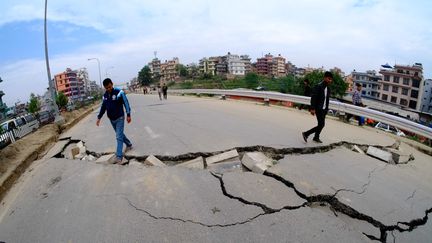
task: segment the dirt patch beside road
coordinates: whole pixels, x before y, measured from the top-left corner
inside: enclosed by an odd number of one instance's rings
[[[74,125],[83,118],[99,107],[99,104],[89,107],[85,107],[75,111],[62,113],[62,115],[65,119],[65,124],[59,126],[52,124],[47,125],[39,129],[35,132],[24,137],[11,144],[0,151],[0,201],[5,194],[13,185],[19,177],[28,167],[32,162],[42,157],[46,152],[57,140],[60,134]]]

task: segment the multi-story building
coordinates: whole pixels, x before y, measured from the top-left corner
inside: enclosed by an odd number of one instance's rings
[[[379,75],[377,75],[376,71],[372,70],[369,70],[365,72],[358,72],[354,70],[351,74],[353,85],[354,86],[358,83],[362,85],[362,96],[366,98],[377,99],[381,98],[380,97],[380,91],[379,89],[380,83],[379,81],[383,78]]]
[[[86,95],[90,95],[91,94],[99,91],[99,87],[97,86],[95,81],[90,81],[88,72],[86,68],[81,68],[80,70],[79,68],[77,75],[78,79],[82,81],[84,86],[84,91]]]
[[[77,70],[73,70],[69,68],[68,68],[63,72],[55,75],[56,88],[57,92],[61,92],[65,94],[69,99],[69,100],[73,102],[82,100],[85,96],[84,85],[83,81],[79,78]]]
[[[241,59],[239,55],[231,54],[229,51],[228,53],[224,58],[227,65],[227,71],[230,77],[238,76],[244,76],[245,74],[245,64],[243,60]]]
[[[431,113],[432,115],[432,79],[425,79],[423,83],[423,91],[421,100],[421,104],[420,111],[426,113]]]
[[[216,73],[216,64],[218,63],[219,59],[218,57],[213,57],[205,58],[205,57],[201,59],[199,65],[199,72],[202,74],[206,74],[215,75]]]
[[[273,58],[272,63],[271,76],[274,77],[282,77],[286,76],[286,68],[285,63],[286,65],[286,59],[279,54],[278,56]]]
[[[289,61],[285,64],[285,68],[288,75],[289,74],[295,75],[296,73],[296,66],[290,62]]]
[[[179,73],[177,67],[178,64],[180,64],[179,59],[180,58],[175,57],[171,60],[167,60],[163,63],[160,65],[161,73],[160,71],[161,82],[170,82],[177,81],[179,78]]]
[[[337,74],[342,77],[345,77],[345,73],[339,68],[337,67],[333,67],[335,68],[330,69],[330,72]]]
[[[256,67],[257,74],[270,77],[281,77],[286,76],[287,72],[286,65],[286,59],[279,54],[277,57],[273,57],[270,53],[265,55],[265,56],[261,58],[257,58]]]
[[[272,69],[273,57],[270,53],[261,58],[257,58],[256,66],[257,74],[265,76],[270,76],[272,72]]]
[[[148,65],[150,69],[151,74],[153,79],[158,79],[161,75],[161,62],[158,58],[154,58],[151,62],[148,63]]]
[[[421,103],[421,96],[423,88],[423,85],[421,85],[423,78],[423,71],[422,64],[418,63],[411,66],[397,65],[393,67],[387,65],[383,65],[379,73],[383,75],[381,80],[379,81],[380,85],[380,100],[388,102],[402,107],[403,108],[408,108],[419,111]]]
[[[240,59],[243,61],[244,65],[245,74],[251,73],[252,72],[252,68],[251,59],[248,55],[242,55],[241,54]]]

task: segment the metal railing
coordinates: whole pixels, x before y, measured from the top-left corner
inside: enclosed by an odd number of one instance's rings
[[[432,139],[432,128],[427,127],[409,120],[364,107],[355,106],[337,101],[331,100],[328,108],[334,110],[351,114],[370,118],[374,120],[379,121],[422,136]],[[232,90],[210,89],[185,89],[183,90],[169,90],[169,93],[178,94],[203,94],[216,95],[235,96],[255,98],[259,98],[278,101],[286,101],[296,103],[310,105],[310,97],[289,94],[285,94],[274,92],[268,92],[245,90]]]

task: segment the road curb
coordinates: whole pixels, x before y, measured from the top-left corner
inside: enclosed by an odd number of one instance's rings
[[[45,153],[58,139],[61,134],[66,131],[88,115],[96,109],[100,104],[96,104],[86,110],[76,118],[65,124],[58,126],[57,132],[52,136],[41,142],[41,144],[32,151],[27,151],[28,154],[24,156],[23,160],[16,163],[9,163],[15,166],[7,169],[5,173],[0,177],[0,201],[2,201],[7,192],[12,188],[15,183],[31,164],[36,160],[42,157]]]

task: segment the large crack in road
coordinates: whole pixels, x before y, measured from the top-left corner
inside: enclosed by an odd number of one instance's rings
[[[388,234],[392,234],[396,231],[403,232],[410,232],[414,230],[418,227],[427,223],[429,214],[432,212],[432,208],[426,209],[424,217],[404,222],[399,222],[395,225],[386,225],[371,216],[364,214],[349,206],[341,202],[336,196],[341,192],[350,192],[360,194],[365,193],[371,182],[373,173],[379,168],[377,167],[369,172],[367,183],[363,184],[360,191],[345,188],[335,189],[335,193],[331,195],[327,194],[322,194],[310,196],[305,195],[296,188],[295,184],[276,174],[266,171],[263,175],[271,178],[294,190],[297,196],[307,201],[301,205],[293,206],[289,205],[279,208],[272,208],[262,203],[249,201],[243,198],[227,192],[223,178],[223,174],[217,174],[210,172],[212,176],[219,180],[221,190],[223,195],[233,200],[236,200],[244,204],[259,207],[263,212],[245,220],[227,224],[208,224],[188,219],[154,215],[147,210],[140,208],[134,204],[128,198],[124,198],[132,208],[139,211],[156,220],[170,220],[200,225],[204,227],[227,227],[246,224],[262,216],[277,213],[286,210],[296,210],[303,207],[309,207],[317,205],[324,207],[328,206],[337,216],[336,212],[344,214],[351,218],[365,222],[380,230],[380,236],[375,236],[361,232],[370,239],[386,243]],[[235,149],[241,154],[248,152],[262,152],[276,161],[283,158],[287,155],[300,154],[309,154],[324,153],[342,147],[352,150],[355,145],[365,151],[369,145],[343,141],[327,145],[312,147],[277,148],[259,145],[254,146],[238,147],[222,151],[210,152],[196,152],[173,156],[159,155],[154,156],[162,161],[166,161],[168,165],[175,165],[201,156],[208,157]],[[126,160],[130,160],[134,159],[140,162],[145,161],[149,155],[135,156],[125,155]],[[64,151],[69,144],[81,142],[79,140],[70,140],[63,148],[62,152],[53,157],[61,158]],[[87,150],[86,153],[97,158],[111,153],[99,153]],[[374,147],[382,149],[399,147],[398,143],[389,146],[373,145]],[[414,197],[415,191],[407,200]]]

